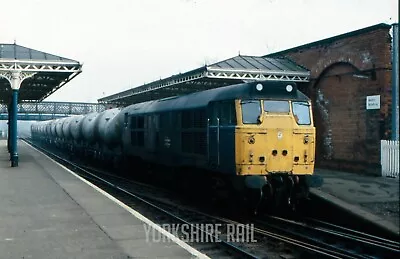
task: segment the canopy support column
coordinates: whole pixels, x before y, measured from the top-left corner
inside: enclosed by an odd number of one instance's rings
[[[10,138],[10,134],[11,130],[10,130],[11,114],[11,104],[8,104],[7,110],[8,114],[8,119],[7,124],[8,128],[7,135],[7,144],[8,152],[11,153],[11,147]]]
[[[10,84],[12,91],[12,96],[10,105],[8,111],[9,115],[9,119],[8,123],[9,131],[8,147],[10,154],[11,167],[18,167],[18,150],[17,141],[18,131],[17,127],[18,113],[18,97],[20,86],[24,79],[28,78],[33,76],[37,72],[22,72],[18,70],[13,70],[9,72],[4,72],[0,75],[8,80]]]
[[[18,155],[17,134],[17,122],[18,116],[17,118],[18,110],[18,98],[19,86],[18,89],[12,89],[12,99],[11,106],[12,108],[10,125],[11,127],[10,137],[11,147],[10,159],[11,161],[11,167],[17,167],[18,165]]]

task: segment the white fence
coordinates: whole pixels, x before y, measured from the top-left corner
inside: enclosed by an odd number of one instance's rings
[[[399,165],[399,141],[385,140],[381,140],[381,160],[382,172],[382,176],[393,177],[399,177],[400,166]]]

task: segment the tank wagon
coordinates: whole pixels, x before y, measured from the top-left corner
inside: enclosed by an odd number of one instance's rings
[[[32,125],[32,138],[49,142],[57,140],[79,149],[89,150],[103,159],[111,158],[135,163],[130,167],[133,174],[141,172],[135,169],[138,160],[171,168],[190,176],[192,184],[196,184],[197,177],[209,176],[216,181],[209,181],[210,185],[228,184],[229,188],[242,197],[249,197],[259,205],[262,202],[295,206],[298,202],[307,197],[309,188],[314,179],[315,132],[310,99],[298,90],[295,82],[269,81],[247,83],[223,87],[190,94],[130,105],[121,110],[116,109],[97,114],[91,114],[71,120],[65,119],[63,123],[69,123],[71,134],[55,135],[43,129],[54,126],[52,121]],[[91,117],[92,123],[85,124]]]

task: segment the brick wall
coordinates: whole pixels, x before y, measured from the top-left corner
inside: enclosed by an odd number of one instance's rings
[[[281,56],[288,58],[305,67],[311,71],[311,80],[309,84],[303,86],[302,90],[312,98],[317,132],[317,149],[316,154],[317,166],[368,172],[379,172],[380,156],[380,139],[389,139],[391,126],[391,38],[389,33],[390,25],[380,25],[313,43],[270,55],[274,57]],[[381,95],[381,110],[366,110],[366,95]],[[365,78],[356,77],[355,75],[363,74]]]

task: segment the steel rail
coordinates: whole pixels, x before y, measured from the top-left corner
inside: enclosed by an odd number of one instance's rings
[[[300,247],[306,250],[331,258],[360,258],[360,257],[349,255],[347,253],[343,253],[339,251],[332,250],[324,248],[296,239],[287,236],[282,234],[278,234],[258,227],[254,227],[255,232],[266,237],[270,237],[275,239],[295,246]],[[207,215],[211,218],[217,219],[226,223],[237,224],[243,224],[243,223],[236,221],[224,218],[214,216],[203,213],[201,214]],[[366,257],[361,257],[362,259]]]
[[[309,222],[308,224],[318,224],[320,228],[333,233],[347,236],[356,238],[380,245],[390,248],[393,248],[400,252],[400,245],[398,241],[395,241],[366,233],[347,228],[327,222],[316,219],[310,218],[305,218],[306,224]]]
[[[340,240],[342,244],[354,243],[362,248],[369,250],[373,249],[375,253],[386,255],[389,254],[393,256],[400,256],[399,244],[394,241],[390,241],[387,245],[371,238],[372,236],[368,239],[363,236],[350,235],[346,233],[335,231],[317,226],[312,226],[299,222],[283,218],[268,216],[267,220],[269,219],[270,223],[263,221],[258,223],[266,225],[279,231],[285,232],[295,236],[301,236],[305,239],[308,239],[312,242],[321,246],[325,246],[326,248],[335,249],[351,256],[355,256],[357,258],[369,258],[370,254],[360,255],[359,252],[354,250],[348,251],[342,248],[338,245],[333,245],[318,239],[318,235],[332,239],[333,238],[337,238],[334,240]],[[279,225],[276,221],[285,224],[284,227],[276,226]],[[292,227],[297,227],[297,229],[288,229],[290,223]],[[307,234],[298,234],[306,231],[310,232]],[[302,231],[298,231],[300,227]],[[376,237],[380,240],[382,238]]]

